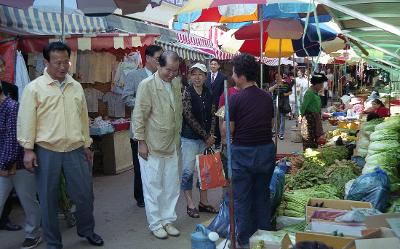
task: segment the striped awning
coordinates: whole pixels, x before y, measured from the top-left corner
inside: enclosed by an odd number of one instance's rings
[[[89,35],[75,35],[66,37],[65,42],[70,46],[73,51],[82,50],[80,51],[87,50],[99,51],[101,50],[124,49],[130,49],[143,46],[148,45],[154,44],[155,39],[160,35],[156,34],[140,34],[118,33],[103,33],[105,34]],[[19,45],[20,49],[26,52],[42,52],[43,48],[50,42],[59,40],[54,36],[29,36],[19,40]]]
[[[0,5],[0,31],[16,35],[36,34],[41,35],[61,35],[61,14],[53,12],[42,12],[35,8],[21,9],[14,8],[2,5]],[[106,25],[104,17],[89,17],[77,14],[65,14],[65,34],[76,34],[97,33],[106,31]]]
[[[180,31],[176,31],[177,35],[177,39],[179,42],[187,45],[203,52],[210,55],[215,56],[215,53],[213,44],[211,40],[206,38]]]
[[[178,55],[184,59],[190,60],[194,60],[203,61],[211,57],[210,56],[210,55],[203,52],[204,51],[199,51],[184,44],[177,42],[168,42],[160,40],[156,40],[155,43],[161,46],[164,50],[168,50],[176,52]]]

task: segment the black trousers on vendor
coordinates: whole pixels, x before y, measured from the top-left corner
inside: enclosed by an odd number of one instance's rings
[[[130,142],[132,151],[132,155],[134,171],[134,197],[137,202],[138,207],[143,207],[146,205],[144,204],[143,189],[141,176],[140,165],[138,155],[138,142],[130,138]]]

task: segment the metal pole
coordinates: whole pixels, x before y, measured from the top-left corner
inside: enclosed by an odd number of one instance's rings
[[[279,101],[279,93],[280,95],[279,89],[279,85],[277,89],[276,106],[276,111],[275,130],[275,137],[276,153],[278,149],[278,134],[280,127],[280,120]],[[281,77],[281,72],[280,68],[281,60],[282,39],[279,39],[279,49],[278,68],[278,72],[280,79]],[[275,83],[278,84],[278,82]],[[282,78],[281,80],[283,80]]]
[[[263,32],[264,34],[263,25],[262,9],[262,5],[258,5],[259,11],[259,15],[260,33],[260,88],[264,87],[263,86],[263,77],[264,79],[263,70],[263,52],[264,54],[263,47],[264,43],[263,38]]]
[[[65,40],[65,20],[64,16],[65,12],[64,0],[61,0],[61,27],[62,25],[61,30],[62,30],[61,37],[61,42],[64,42]]]
[[[294,87],[295,103],[294,108],[295,106],[295,118],[297,119],[298,114],[298,110],[297,93],[297,84],[296,80],[297,76],[295,58],[294,54],[293,53],[292,60],[293,58],[293,62],[294,74],[293,72],[294,78]],[[298,123],[296,119],[296,127],[298,127]]]
[[[230,248],[235,249],[236,249],[236,234],[235,230],[234,207],[233,185],[232,176],[232,167],[231,144],[231,138],[230,117],[229,108],[228,93],[227,80],[224,81],[224,82],[225,112],[226,134],[227,156],[228,171],[229,185],[228,189],[229,197],[229,208],[230,230],[230,238],[231,244]]]

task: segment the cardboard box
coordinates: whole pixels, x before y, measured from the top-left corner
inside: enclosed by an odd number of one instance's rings
[[[347,245],[355,240],[355,238],[347,237],[341,237],[322,234],[307,232],[299,232],[297,233],[296,234],[296,243],[303,241],[318,241],[324,243],[328,246],[332,247],[334,249],[341,249]],[[357,249],[353,246],[348,248],[349,249]]]
[[[308,203],[306,207],[306,222],[308,223],[310,222],[310,218],[314,212],[315,210],[328,208],[329,209],[347,210],[351,210],[354,208],[372,208],[372,204],[368,202],[364,202],[345,200],[335,200],[331,199],[315,198],[311,198]],[[322,203],[322,207],[315,207],[313,206],[320,205],[321,205]]]
[[[260,241],[264,241],[264,247],[270,249],[289,249],[289,248],[292,244],[291,240],[289,236],[286,232],[277,232],[261,230],[258,230],[251,236],[250,241],[250,248],[251,248],[255,247],[258,243]]]
[[[387,249],[400,249],[400,241],[398,238],[394,237],[392,238],[384,238],[372,239],[356,240],[355,243],[356,249],[380,249],[378,248]]]
[[[366,217],[365,223],[368,229],[369,228],[380,228],[384,227],[387,228],[391,228],[387,221],[387,219],[396,218],[400,218],[400,213],[386,213],[388,214],[383,214],[371,216]]]
[[[313,232],[319,233],[334,234],[332,233],[336,232],[339,234],[343,234],[344,236],[357,237],[362,237],[362,231],[367,228],[366,227],[365,225],[353,225],[331,221],[316,220],[312,220],[310,224],[310,230]]]

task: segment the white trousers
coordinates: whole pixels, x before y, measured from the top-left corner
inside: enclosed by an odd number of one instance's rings
[[[178,166],[179,160],[177,153],[175,151],[174,155],[167,157],[160,157],[152,155],[149,155],[147,161],[139,156],[144,199],[145,203],[145,209],[150,231],[154,231],[166,225],[166,224],[174,222],[177,218],[175,209],[180,194]]]

